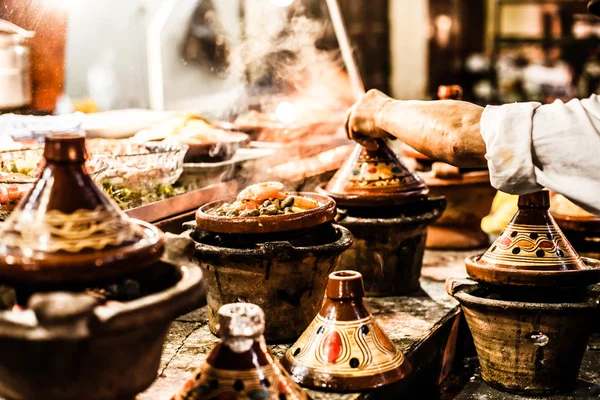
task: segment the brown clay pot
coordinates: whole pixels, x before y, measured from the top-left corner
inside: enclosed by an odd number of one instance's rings
[[[506,295],[500,296],[474,281],[450,278],[447,282],[447,292],[459,301],[473,337],[481,368],[481,377],[490,385],[504,391],[530,395],[545,394],[568,391],[574,388],[593,323],[599,316],[597,296],[583,295],[580,299],[560,301],[560,297],[552,297],[538,301],[520,301],[519,295]]]
[[[428,199],[409,206],[376,208],[372,207],[367,208],[339,210],[337,223],[349,229],[355,238],[352,246],[341,255],[338,270],[355,270],[362,274],[367,297],[404,295],[420,290],[420,276],[427,232],[427,227],[441,216],[445,207],[445,199]]]
[[[172,320],[200,305],[203,292],[203,281],[200,269],[189,261],[189,253],[194,247],[189,239],[173,238],[166,241],[166,252],[161,261],[130,276],[138,282],[142,291],[150,294],[128,301],[114,301],[99,305],[96,299],[88,294],[68,292],[37,293],[30,297],[24,310],[0,311],[0,397],[7,399],[31,400],[35,399],[64,400],[84,399],[97,400],[134,399],[137,393],[144,391],[154,380],[160,363],[164,340]]]
[[[322,303],[326,285],[326,278],[329,273],[335,270],[340,254],[352,245],[352,235],[346,228],[327,223],[310,229],[303,234],[289,233],[275,233],[274,236],[247,235],[252,242],[222,240],[223,235],[191,233],[197,245],[194,257],[201,267],[205,277],[208,290],[207,294],[209,325],[210,331],[217,335],[217,310],[226,303],[247,302],[259,305],[268,314],[264,335],[267,341],[276,342],[294,340],[301,334],[317,313]]]
[[[320,311],[311,324],[297,341],[288,351],[282,360],[282,364],[290,373],[293,379],[301,385],[307,387],[337,391],[350,392],[376,388],[403,380],[411,371],[411,365],[383,331],[363,304],[364,291],[361,274],[355,271],[338,271],[329,275],[326,298]]]
[[[45,166],[33,189],[26,195],[0,229],[2,239],[0,249],[0,276],[5,279],[36,284],[45,283],[85,282],[114,278],[152,264],[160,258],[163,250],[163,241],[160,231],[152,225],[128,218],[91,179],[85,167],[87,156],[84,136],[77,134],[52,134],[46,136],[44,152]]]
[[[489,183],[489,173],[485,171],[461,173],[460,178],[442,179],[435,177],[431,172],[419,174],[425,181],[430,190],[430,196],[439,197],[446,197],[447,207],[441,218],[434,224],[429,227],[426,247],[434,249],[467,249],[484,247],[489,244],[488,236],[481,228],[481,220],[489,214],[496,191]]]
[[[269,350],[264,339],[265,317],[261,308],[249,302],[223,305],[218,311],[218,331],[222,341],[215,346],[203,364],[186,384],[180,393],[174,396],[171,400],[199,400],[222,399],[306,400],[309,396],[289,376]]]

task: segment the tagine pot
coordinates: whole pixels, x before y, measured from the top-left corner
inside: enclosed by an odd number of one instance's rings
[[[217,327],[221,340],[212,350],[205,361],[179,393],[173,396],[172,400],[200,400],[223,399],[305,400],[309,398],[302,388],[294,382],[272,354],[266,344],[263,334],[265,323],[264,313],[258,306],[248,303],[225,304],[219,310]]]
[[[574,390],[581,364],[593,324],[599,315],[597,294],[585,294],[581,296],[566,296],[562,300],[559,292],[536,296],[538,300],[522,299],[519,294],[510,294],[510,291],[499,294],[493,289],[469,280],[449,278],[447,282],[447,292],[459,301],[472,335],[479,360],[482,379],[491,386],[504,391],[527,395],[543,395]]]
[[[288,351],[282,360],[282,364],[296,382],[303,386],[316,389],[346,392],[354,392],[376,388],[401,381],[411,373],[411,365],[383,331],[363,303],[364,291],[361,274],[355,271],[338,271],[329,275],[325,301],[320,311],[310,325],[298,340]]]
[[[136,280],[145,294],[133,300],[99,302],[90,294],[62,292],[39,293],[31,296],[23,310],[7,310],[0,313],[0,396],[7,399],[31,400],[36,399],[61,400],[81,399],[100,400],[131,399],[151,385],[156,377],[160,362],[165,336],[173,319],[201,305],[203,286],[201,270],[189,261],[190,251],[194,249],[189,239],[174,238],[167,240],[167,252],[158,263],[123,277]]]
[[[339,224],[348,228],[356,238],[350,249],[342,254],[337,270],[351,269],[361,272],[368,296],[386,296],[406,294],[420,290],[419,281],[428,226],[441,216],[445,206],[444,199],[434,199],[427,196],[428,190],[423,181],[403,164],[383,140],[377,140],[378,148],[373,150],[357,145],[351,155],[330,181],[319,190],[335,199],[340,208],[336,220]]]
[[[281,216],[240,218],[211,217],[210,210],[220,206],[223,201],[207,204],[198,211],[196,223],[209,231],[196,229],[190,233],[196,244],[194,258],[202,269],[207,285],[207,295],[209,326],[212,333],[217,334],[217,312],[225,303],[246,302],[258,305],[266,312],[266,325],[264,335],[268,342],[282,342],[296,340],[318,312],[325,292],[327,276],[336,268],[340,255],[351,246],[353,238],[348,229],[330,222],[335,216],[335,203],[328,197],[307,193],[298,193],[303,196],[308,196],[320,202],[321,207],[307,212]]]
[[[469,257],[465,260],[467,274],[475,280],[493,285],[537,288],[542,286],[559,288],[576,287],[582,288],[600,282],[600,261],[596,259],[580,257],[556,223],[549,211],[550,203],[548,190],[519,196],[518,211],[502,233],[484,254]]]
[[[354,235],[354,244],[341,255],[337,270],[351,269],[362,273],[366,295],[370,297],[406,295],[420,290],[420,278],[428,227],[442,215],[446,200],[438,198],[419,201],[408,207],[389,206],[382,208],[372,207],[339,209],[336,223],[348,228]]]
[[[153,264],[160,258],[163,250],[163,241],[160,230],[150,224],[129,218],[108,198],[87,173],[85,166],[87,155],[84,136],[79,134],[51,134],[46,136],[44,151],[45,166],[33,188],[23,199],[9,217],[0,227],[0,276],[3,280],[22,284],[59,286],[110,280]]]

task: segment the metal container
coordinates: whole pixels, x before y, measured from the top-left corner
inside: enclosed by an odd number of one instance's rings
[[[575,387],[579,370],[590,334],[599,317],[598,295],[593,293],[576,295],[552,291],[541,291],[532,293],[532,288],[522,292],[514,289],[500,294],[475,282],[450,278],[447,282],[447,292],[459,301],[473,337],[481,368],[481,376],[486,383],[501,390],[520,394],[537,395],[569,391]]]
[[[30,52],[28,47],[24,45],[25,39],[34,37],[34,33],[23,29],[5,20],[0,20],[0,110],[11,110],[20,108],[29,105],[32,97],[31,90],[30,65]]]

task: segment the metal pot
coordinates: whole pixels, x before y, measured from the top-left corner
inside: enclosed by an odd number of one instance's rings
[[[29,61],[30,52],[29,48],[23,44],[24,40],[33,37],[35,33],[21,28],[5,20],[0,19],[0,110],[11,110],[26,106],[31,103],[31,83]]]

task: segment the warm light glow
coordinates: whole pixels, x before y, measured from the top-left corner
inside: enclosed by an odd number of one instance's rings
[[[275,114],[277,120],[285,124],[289,124],[295,121],[296,117],[296,112],[293,104],[283,101],[276,107]]]
[[[273,4],[280,7],[286,7],[292,4],[294,0],[271,0],[272,4]]]

